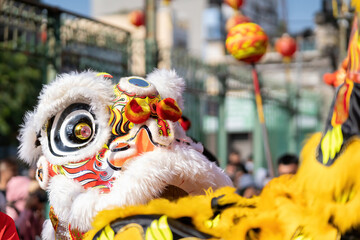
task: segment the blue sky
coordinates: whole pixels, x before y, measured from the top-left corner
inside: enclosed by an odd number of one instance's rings
[[[302,30],[307,27],[314,27],[314,20],[315,14],[316,12],[321,10],[321,0],[287,0],[288,18],[289,18],[288,23],[289,31],[292,32],[298,32]],[[280,18],[282,13],[282,12],[280,10],[279,15]]]
[[[314,27],[314,23],[313,23],[315,12],[320,10],[321,6],[321,0],[286,0],[286,3],[288,11],[288,22],[289,32],[295,33],[300,31],[307,27]],[[82,15],[89,16],[91,11],[90,6],[90,0],[42,0],[43,3],[59,7]],[[279,17],[281,17],[282,11],[279,12]],[[279,0],[279,4],[280,4],[282,0]],[[105,2],[107,0],[102,0]],[[176,1],[182,1],[178,0]]]
[[[90,0],[42,0],[41,2],[45,4],[51,5],[55,7],[57,7],[70,11],[83,15],[88,16],[90,16],[90,11],[91,13],[90,6]],[[103,0],[105,1],[107,0]]]

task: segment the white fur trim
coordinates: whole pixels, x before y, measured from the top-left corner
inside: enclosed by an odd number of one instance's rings
[[[40,165],[42,168],[43,174],[43,178],[44,179],[40,180],[37,173],[37,171],[35,175],[37,182],[38,180],[39,185],[42,189],[46,190],[49,182],[49,178],[48,163],[45,157],[43,156],[41,156],[38,161],[37,164],[37,168],[40,168]]]
[[[108,106],[111,105],[114,94],[113,91],[113,86],[110,81],[102,76],[96,76],[96,72],[87,71],[86,72],[65,74],[60,75],[50,84],[44,87],[39,97],[39,102],[34,114],[26,119],[25,125],[20,138],[21,141],[20,154],[22,158],[29,162],[33,161],[40,153],[31,150],[33,142],[30,138],[35,134],[41,130],[41,136],[40,140],[42,147],[43,153],[52,164],[63,164],[80,160],[91,156],[97,151],[101,149],[103,145],[108,139],[110,135],[110,128],[108,125],[108,120],[110,116],[108,110]],[[42,128],[47,121],[53,116],[70,105],[77,102],[90,104],[92,110],[96,116],[98,127],[98,132],[95,141],[75,153],[65,157],[58,157],[53,155],[48,148],[48,140],[46,134]]]
[[[96,72],[88,71],[80,73],[72,72],[73,73],[59,75],[51,84],[45,86],[41,92],[36,116],[37,124],[37,130],[39,130],[48,119],[56,114],[60,110],[77,101],[81,102],[87,99],[91,100],[91,105],[94,111],[104,111],[103,108],[111,104],[111,102],[113,95],[113,86],[109,80],[100,76],[96,76]]]
[[[120,79],[118,84],[121,89],[121,90],[125,91],[129,93],[135,93],[137,96],[142,95],[148,96],[149,95],[157,95],[158,93],[154,85],[152,84],[148,81],[143,78],[134,76],[130,76],[132,77],[125,77]],[[145,81],[150,85],[146,87],[135,86],[128,81],[133,78],[136,78],[141,79]]]
[[[84,190],[80,183],[74,181],[62,175],[56,175],[50,179],[48,191],[49,199],[50,204],[53,206],[55,214],[63,221],[68,222],[69,216],[70,218],[70,213],[74,200],[80,193],[84,191]]]
[[[123,141],[115,142],[113,141],[110,145],[109,149],[111,150],[109,151],[107,151],[105,157],[105,158],[110,160],[121,159],[128,157],[137,153],[135,141],[128,143],[129,147],[128,149],[122,151],[116,152],[118,151],[110,151],[115,149],[114,145],[116,145]]]
[[[98,211],[116,206],[143,204],[160,195],[167,185],[171,184],[179,187],[191,194],[204,194],[209,187],[216,189],[225,186],[233,186],[232,182],[228,176],[218,167],[213,163],[208,161],[205,156],[189,146],[182,144],[177,144],[172,149],[164,148],[157,148],[154,151],[145,153],[138,157],[127,161],[123,166],[120,177],[115,183],[110,193],[101,195],[95,209]]]
[[[51,222],[50,219],[46,219],[43,224],[43,229],[41,235],[42,240],[55,240],[55,232]]]
[[[174,176],[173,181],[168,183],[178,187],[193,195],[204,194],[204,190],[206,190],[211,187],[214,190],[226,186],[233,186],[231,179],[227,176],[221,168],[217,167],[215,163],[211,162],[201,153],[194,149],[190,146],[179,143],[174,143],[171,150],[167,156],[167,157],[172,164],[171,168],[172,168]]]
[[[196,143],[195,141],[190,138],[191,137],[186,136],[186,132],[185,131],[182,127],[179,122],[175,122],[177,123],[174,123],[175,135],[177,140],[183,141],[190,144],[190,146],[196,150],[201,153],[203,153],[204,149],[203,145],[199,142]]]
[[[154,71],[149,74],[148,74],[146,79],[154,85],[159,93],[162,99],[167,98],[171,98],[175,99],[180,108],[183,109],[184,105],[184,102],[182,96],[183,93],[185,88],[185,82],[182,78],[178,76],[175,70],[159,69],[155,69]]]
[[[19,157],[29,164],[29,165],[33,165],[41,154],[41,145],[36,147],[35,143],[37,140],[36,124],[34,120],[34,113],[32,112],[27,112],[24,118],[24,122],[25,123],[20,126],[20,133],[18,137],[20,144],[18,149]]]
[[[72,227],[78,229],[83,232],[89,231],[91,228],[91,224],[96,212],[94,210],[96,204],[99,198],[99,193],[98,189],[87,189],[86,192],[79,194],[74,200],[72,204],[69,218],[69,222],[70,222]]]

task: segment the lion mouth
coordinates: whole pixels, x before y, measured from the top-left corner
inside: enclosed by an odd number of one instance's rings
[[[130,145],[126,143],[118,143],[117,146],[113,147],[110,147],[110,151],[113,152],[117,152],[124,151],[130,148]]]
[[[148,128],[140,128],[134,137],[133,137],[127,142],[123,142],[123,139],[119,141],[115,140],[111,143],[109,147],[110,153],[108,157],[108,162],[110,166],[114,169],[120,170],[124,163],[129,160],[133,158],[138,156],[143,153],[152,151],[155,149],[155,145],[151,139],[151,135],[147,129]]]

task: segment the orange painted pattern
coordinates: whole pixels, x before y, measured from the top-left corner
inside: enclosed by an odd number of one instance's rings
[[[63,165],[53,165],[49,163],[49,173],[50,177],[58,175],[64,175],[80,183],[85,189],[92,188],[100,188],[102,193],[108,193],[112,187],[113,183],[116,179],[114,176],[109,176],[112,172],[110,171],[102,170],[102,168],[105,163],[105,152],[109,149],[103,148],[98,154],[90,158],[87,158],[80,162],[75,163],[71,163]]]
[[[146,152],[149,152],[154,150],[154,146],[151,142],[148,135],[147,131],[144,129],[140,129],[140,130],[136,136],[135,141],[135,145],[136,149],[135,153],[130,155],[126,157],[121,158],[109,159],[109,163],[113,166],[119,168],[121,168],[124,163],[128,160],[135,157],[140,155]]]

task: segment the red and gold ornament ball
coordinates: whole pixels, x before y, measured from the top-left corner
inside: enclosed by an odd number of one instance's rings
[[[276,41],[275,47],[276,51],[282,55],[284,57],[290,58],[293,56],[297,49],[297,45],[295,39],[291,37],[288,35],[284,35]]]
[[[230,29],[235,26],[242,23],[246,23],[251,22],[251,19],[248,17],[244,15],[240,14],[235,14],[227,20],[225,27],[225,28],[228,33]]]
[[[139,10],[134,10],[136,11],[132,11],[129,15],[129,19],[132,25],[137,26],[135,27],[139,27],[143,25],[144,25],[145,21],[145,17],[143,12]]]
[[[244,0],[224,0],[224,2],[235,10],[237,10],[244,4]]]
[[[226,48],[229,53],[235,58],[240,61],[243,61],[247,63],[257,63],[266,52],[268,43],[268,37],[263,29],[258,25],[254,23],[243,23],[237,25],[229,30],[226,40]]]

